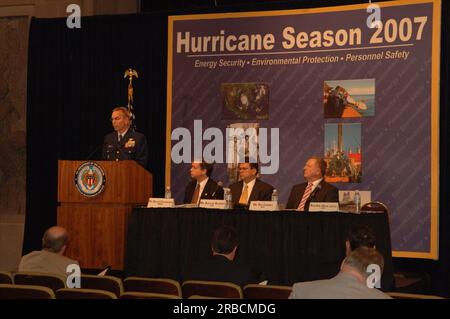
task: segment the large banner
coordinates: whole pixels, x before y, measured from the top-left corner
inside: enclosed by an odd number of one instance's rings
[[[323,156],[328,165],[325,179],[343,191],[341,200],[351,202],[350,190],[369,191],[371,200],[386,203],[390,213],[393,256],[438,259],[438,248],[439,80],[440,0],[416,0],[298,10],[179,16],[169,16],[166,183],[171,189],[177,203],[182,202],[192,160],[202,158],[216,162],[212,178],[227,185],[238,179],[237,163],[244,155],[259,159],[262,179],[278,188],[281,203],[286,203],[292,186],[303,181],[303,167],[309,156],[316,155]]]

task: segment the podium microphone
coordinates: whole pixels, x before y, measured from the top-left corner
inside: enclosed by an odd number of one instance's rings
[[[104,142],[102,143],[97,145],[95,149],[86,157],[85,158],[86,160],[90,160],[99,149],[107,143]]]

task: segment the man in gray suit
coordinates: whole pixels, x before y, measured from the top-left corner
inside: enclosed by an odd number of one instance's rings
[[[380,270],[380,278],[384,265],[384,260],[381,254],[374,248],[364,247],[360,247],[351,252],[349,256],[346,257],[342,263],[340,272],[334,277],[328,280],[322,280],[298,283],[294,284],[290,299],[391,299],[390,297],[377,289],[368,287],[368,275],[371,274],[367,272],[369,265],[378,265]]]
[[[45,233],[42,239],[42,250],[38,251],[34,251],[22,257],[19,266],[19,272],[35,272],[53,274],[67,277],[67,266],[71,264],[78,264],[78,261],[63,256],[69,241],[69,236],[65,228],[56,226],[55,226],[48,229]]]

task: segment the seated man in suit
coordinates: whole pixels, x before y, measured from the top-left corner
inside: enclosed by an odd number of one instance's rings
[[[293,186],[286,207],[288,209],[296,209],[300,211],[308,211],[310,202],[339,202],[338,189],[332,185],[325,182],[324,178],[326,170],[326,162],[320,157],[313,156],[308,159],[303,169],[304,177],[307,182]]]
[[[346,256],[349,256],[351,252],[360,247],[376,248],[375,243],[376,239],[373,230],[369,227],[365,225],[356,225],[350,229],[345,245],[346,247]]]
[[[258,163],[251,163],[249,159],[250,158],[246,158],[244,163],[239,163],[239,173],[240,181],[232,184],[229,186],[231,191],[234,206],[248,206],[251,201],[270,201],[271,197],[274,187],[268,184],[263,182],[256,177],[258,173]]]
[[[210,177],[213,170],[213,164],[204,162],[192,162],[190,172],[192,180],[186,187],[184,201],[184,203],[189,203],[198,204],[200,201],[200,199],[224,199],[224,189],[220,186]]]
[[[391,299],[389,296],[375,288],[369,288],[367,283],[370,272],[368,272],[370,265],[378,265],[380,270],[380,277],[382,273],[384,265],[384,260],[382,256],[376,249],[367,247],[360,247],[351,252],[342,262],[340,272],[336,276],[331,279],[297,283],[293,285],[293,289],[289,299]]]
[[[234,261],[235,259],[239,243],[237,233],[233,228],[226,226],[222,226],[215,230],[211,240],[211,244],[212,258],[204,262],[194,265],[192,272],[186,276],[186,280],[196,280],[217,281],[234,283],[242,287],[251,283],[257,283],[258,279],[256,273],[254,273],[246,266],[238,264]]]
[[[65,251],[69,242],[69,236],[66,230],[62,227],[55,226],[48,229],[45,233],[42,239],[42,250],[38,251],[34,251],[22,257],[19,266],[19,272],[35,272],[53,274],[67,277],[66,269],[69,264],[78,264],[78,262],[64,256]]]
[[[103,147],[103,159],[115,161],[122,160],[134,160],[146,169],[148,158],[148,148],[145,136],[131,128],[131,113],[124,107],[117,107],[113,109],[111,120],[115,131],[105,136]]]

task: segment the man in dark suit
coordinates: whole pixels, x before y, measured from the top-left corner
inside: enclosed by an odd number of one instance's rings
[[[226,226],[220,226],[214,233],[211,242],[212,258],[204,262],[196,264],[192,269],[192,272],[186,276],[186,280],[196,280],[217,281],[234,283],[242,287],[251,283],[257,283],[258,279],[256,273],[252,272],[248,266],[238,264],[234,261],[239,243],[237,233],[233,228]]]
[[[270,201],[271,197],[274,187],[268,184],[263,182],[256,177],[258,173],[258,163],[251,163],[247,157],[244,163],[239,163],[239,173],[240,181],[232,184],[230,186],[234,206],[248,206],[251,201]]]
[[[146,169],[146,167],[148,160],[148,148],[146,139],[144,135],[131,129],[131,115],[126,107],[118,107],[113,109],[111,120],[115,131],[105,136],[103,147],[103,159],[115,161],[124,160],[134,160]]]
[[[190,172],[192,180],[186,187],[184,201],[184,203],[189,203],[198,204],[200,201],[200,199],[224,199],[224,192],[223,188],[216,183],[212,178],[210,178],[213,168],[213,164],[204,162],[192,162]]]
[[[326,170],[326,162],[320,157],[313,156],[309,158],[304,167],[304,177],[307,182],[293,186],[286,207],[288,209],[296,209],[300,211],[308,211],[310,202],[339,202],[338,189],[332,185],[325,182],[324,178]]]

